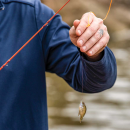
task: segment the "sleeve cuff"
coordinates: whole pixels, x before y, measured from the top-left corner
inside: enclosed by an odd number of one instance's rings
[[[107,55],[107,47],[106,49],[105,47],[104,52],[102,59],[98,61],[94,62],[92,62],[86,59],[80,51],[79,49],[78,49],[80,53],[80,55],[83,61],[87,63],[87,64],[96,65],[101,65],[105,63]]]

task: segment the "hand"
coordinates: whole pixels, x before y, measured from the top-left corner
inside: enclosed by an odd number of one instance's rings
[[[73,44],[79,48],[80,48],[80,51],[84,53],[87,56],[88,60],[92,61],[96,61],[101,59],[102,55],[103,55],[102,52],[107,45],[109,41],[110,37],[108,33],[107,28],[103,23],[103,20],[99,18],[97,18],[94,14],[89,12],[89,13],[84,14],[81,19],[82,20],[75,20],[73,24],[74,25],[70,30],[69,32],[70,38]],[[89,16],[89,21],[90,25],[91,26],[87,27],[88,23],[88,18]]]

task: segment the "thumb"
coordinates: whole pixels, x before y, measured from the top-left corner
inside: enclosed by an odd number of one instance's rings
[[[80,20],[75,20],[73,24],[75,28],[76,29],[80,23]]]

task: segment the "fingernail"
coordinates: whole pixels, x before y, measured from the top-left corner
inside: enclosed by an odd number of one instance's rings
[[[81,35],[81,31],[79,30],[78,29],[78,34]]]
[[[89,52],[91,56],[93,52],[91,51],[89,51]]]
[[[85,45],[83,48],[83,49],[85,52],[87,48],[86,47]]]
[[[81,40],[79,42],[81,47],[83,45],[83,41]]]

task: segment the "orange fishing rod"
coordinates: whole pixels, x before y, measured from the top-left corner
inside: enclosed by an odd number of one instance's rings
[[[6,63],[1,66],[0,69],[1,71],[15,56],[29,43],[42,29],[47,25],[48,25],[49,21],[50,22],[61,10],[71,1],[69,0],[55,13],[40,29],[26,42],[11,58],[6,61]]]
[[[42,29],[46,26],[47,26],[50,21],[63,9],[70,1],[71,0],[69,0],[55,13],[41,28],[27,41],[12,57],[6,61],[6,63],[1,66],[0,69],[1,71],[15,56],[29,43]],[[110,4],[109,9],[106,16],[103,20],[104,21],[107,17],[110,11],[111,5],[113,0],[111,0]],[[90,26],[89,21],[89,15],[88,18],[88,23],[87,27],[89,27]]]

